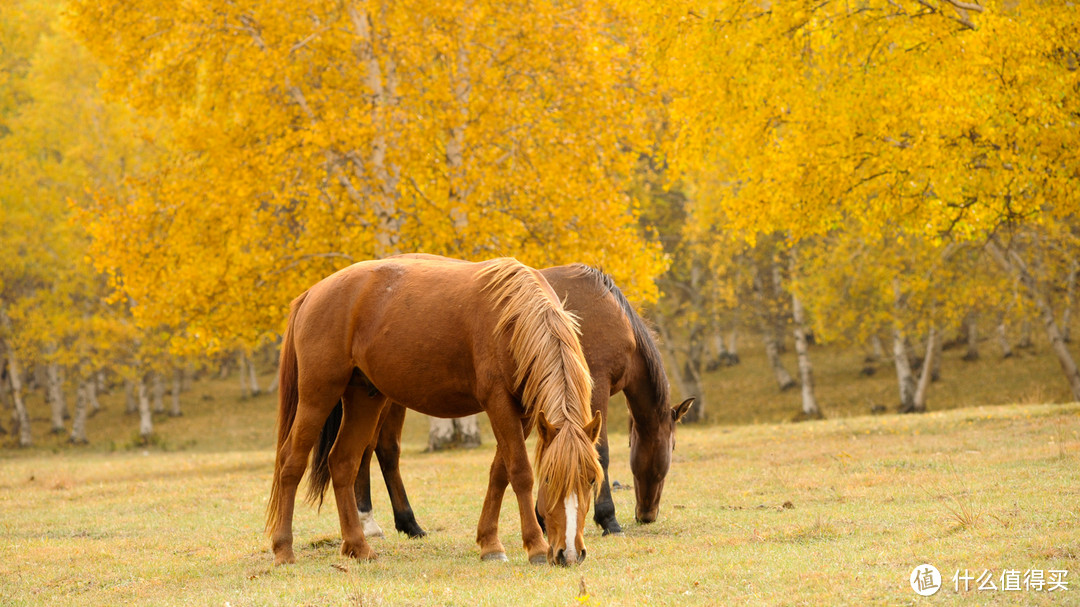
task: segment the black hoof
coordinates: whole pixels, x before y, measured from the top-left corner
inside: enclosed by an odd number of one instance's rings
[[[395,526],[398,531],[405,534],[410,538],[415,539],[424,538],[427,534],[419,525],[413,515],[411,510],[404,513],[395,513]]]
[[[602,536],[613,535],[621,535],[623,531],[616,519],[614,517],[601,521],[595,521],[602,529]]]

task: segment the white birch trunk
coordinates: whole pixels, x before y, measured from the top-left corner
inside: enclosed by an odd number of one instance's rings
[[[978,347],[978,333],[977,314],[971,312],[964,318],[964,327],[966,335],[967,351],[962,358],[966,361],[975,361],[979,359],[980,355]]]
[[[150,374],[151,378],[153,405],[152,409],[154,413],[165,413],[164,401],[165,387],[163,378],[160,372],[154,371]]]
[[[431,452],[460,447],[471,448],[481,445],[477,415],[471,415],[462,418],[448,419],[433,417],[429,417],[429,441],[426,451]]]
[[[0,345],[5,345],[8,370],[8,376],[14,409],[14,420],[16,427],[12,430],[18,434],[18,446],[23,447],[28,447],[32,445],[32,436],[29,416],[23,398],[22,372],[15,350],[0,341]],[[0,312],[0,322],[4,323],[5,329],[9,328],[9,320],[5,313]]]
[[[51,433],[60,434],[66,431],[64,422],[66,410],[66,405],[63,387],[63,379],[59,363],[51,362],[46,365],[46,394],[50,405],[51,415]]]
[[[1014,354],[1011,344],[1008,338],[1006,324],[1003,314],[1001,321],[997,324],[996,333],[999,345],[1001,349],[1003,358],[1011,358]]]
[[[272,377],[271,382],[267,388],[267,392],[273,394],[278,390],[279,384],[279,374],[275,373]]]
[[[987,249],[1003,269],[1020,280],[1029,299],[1034,303],[1042,318],[1054,353],[1070,386],[1074,401],[1080,401],[1080,371],[1066,345],[1055,319],[1054,312],[1046,298],[1042,294],[1035,279],[1028,270],[1027,265],[1016,252],[1003,250],[993,238],[986,245]]]
[[[885,358],[885,349],[879,336],[876,333],[870,337],[870,341],[875,361],[879,361]]]
[[[87,391],[88,403],[88,416],[92,417],[101,411],[101,404],[98,395],[103,389],[103,375],[100,371],[92,376],[88,385],[90,389]]]
[[[466,417],[455,419],[455,425],[461,438],[461,446],[469,448],[480,446],[481,442],[478,419],[478,415],[474,414]]]
[[[939,337],[935,327],[930,327],[929,334],[927,340],[926,352],[920,374],[918,380],[913,402],[913,412],[925,412],[928,389],[933,377],[933,369],[937,352],[937,344]]]
[[[794,324],[794,340],[800,377],[802,404],[802,412],[807,418],[814,419],[822,418],[822,414],[816,400],[814,389],[813,369],[809,356],[809,347],[805,322],[805,312],[801,301],[792,288],[792,312]],[[789,259],[792,278],[794,277],[797,263],[794,249]]]
[[[95,380],[92,376],[80,382],[77,388],[76,397],[75,410],[73,419],[72,430],[68,441],[74,444],[84,444],[88,443],[85,426],[90,406],[90,402],[93,397],[92,395],[96,392]]]
[[[943,356],[944,339],[938,330],[934,343],[933,362],[930,371],[931,371],[930,380],[932,382],[940,381]]]
[[[916,384],[904,342],[905,338],[900,328],[896,325],[893,332],[893,358],[897,374],[900,402],[899,411],[903,413],[913,412],[915,407],[914,400]]]
[[[758,320],[767,358],[771,367],[780,390],[785,391],[795,387],[796,383],[794,379],[783,365],[780,356],[780,347],[775,329],[775,320],[770,319],[767,311],[769,307],[766,301],[765,288],[761,269],[758,268],[753,281],[754,292],[757,305],[755,312]]]
[[[252,396],[260,395],[261,391],[258,385],[257,370],[253,358],[247,357],[247,368],[250,390]]]
[[[172,407],[169,416],[176,417],[182,416],[180,396],[183,386],[183,370],[178,367],[173,370],[172,386],[171,391]]]
[[[766,325],[763,328],[763,338],[766,354],[778,386],[781,391],[786,391],[796,386],[796,381],[784,366],[780,358],[780,350],[777,338],[773,333],[770,327]]]
[[[247,361],[246,355],[242,351],[237,353],[238,376],[241,392],[241,399],[247,399],[252,395],[250,391],[248,382]]]
[[[725,342],[719,327],[714,325],[709,341],[710,343],[711,357],[706,367],[706,371],[711,372],[723,366],[728,359],[728,354]]]
[[[1075,301],[1076,282],[1080,271],[1080,263],[1074,258],[1070,263],[1070,270],[1067,279],[1066,288],[1065,307],[1063,311],[1060,326],[1063,340],[1067,343],[1071,341],[1071,317]]]
[[[6,360],[2,343],[0,341],[0,415],[10,410],[11,414],[10,416],[13,420],[15,414],[13,406],[10,402],[9,393],[10,395],[10,387],[5,380],[6,378],[4,371],[6,367]],[[0,435],[4,435],[8,433],[7,429],[3,426],[4,422],[0,416]]]
[[[454,441],[454,425],[452,419],[441,418],[429,416],[429,442],[427,448],[427,452],[432,452],[446,449],[453,445]]]
[[[144,442],[148,441],[153,432],[153,425],[149,389],[147,379],[145,376],[138,381],[136,386],[139,416],[140,420],[139,429],[140,436]]]
[[[1032,325],[1031,321],[1025,318],[1021,323],[1020,332],[1020,336],[1016,345],[1017,349],[1028,349],[1033,347],[1032,330]]]
[[[396,102],[396,67],[391,57],[385,56],[386,69],[379,63],[380,55],[376,53],[372,17],[366,4],[359,9],[350,3],[347,9],[359,41],[354,47],[354,53],[363,67],[365,82],[371,101],[372,124],[376,127],[371,142],[371,152],[368,160],[377,185],[373,188],[366,188],[369,202],[374,207],[377,223],[375,231],[377,257],[393,255],[397,252],[401,220],[397,215],[397,194],[399,177],[396,170],[388,164],[386,157],[389,147],[386,134],[392,131],[391,111]],[[354,160],[353,164],[361,183],[369,182],[362,176],[363,167]]]
[[[900,401],[899,412],[904,413],[913,412],[916,387],[916,379],[913,374],[905,336],[900,323],[906,309],[905,298],[898,278],[893,278],[894,302],[893,355],[894,364],[897,374]]]
[[[125,412],[127,414],[134,414],[138,412],[138,403],[135,384],[134,380],[130,378],[124,378]]]

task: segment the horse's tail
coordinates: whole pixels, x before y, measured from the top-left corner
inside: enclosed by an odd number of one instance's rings
[[[323,427],[314,448],[309,466],[309,471],[307,501],[321,508],[326,490],[332,479],[329,463],[329,456],[341,426],[343,414],[343,408],[340,402],[333,409]]]
[[[279,365],[279,406],[277,426],[276,460],[272,487],[266,514],[266,529],[268,533],[276,527],[281,516],[280,474],[285,458],[284,447],[289,437],[296,415],[299,402],[297,357],[293,338],[294,328],[298,311],[309,293],[305,291],[291,303],[289,320],[283,337]]]

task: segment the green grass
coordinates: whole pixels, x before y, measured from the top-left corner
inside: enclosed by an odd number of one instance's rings
[[[861,357],[815,348],[821,402],[830,420],[783,424],[798,408],[798,395],[776,393],[752,350],[742,368],[723,370],[709,377],[711,419],[739,422],[757,419],[771,423],[682,427],[658,522],[644,527],[633,522],[633,491],[613,493],[625,536],[602,538],[594,527],[586,533],[589,557],[582,566],[568,569],[528,566],[521,542],[514,500],[504,501],[501,532],[510,563],[481,563],[473,539],[494,446],[490,434],[479,449],[425,455],[426,425],[418,415],[407,418],[402,470],[418,519],[431,535],[419,541],[393,535],[372,541],[379,558],[362,564],[340,556],[336,511],[332,499],[321,512],[301,503],[295,521],[297,564],[275,569],[262,528],[272,469],[273,395],[241,400],[234,382],[206,381],[185,395],[185,417],[157,419],[157,441],[141,446],[116,394],[89,424],[91,445],[77,448],[44,433],[48,421],[35,417],[36,448],[0,451],[0,605],[460,605],[819,604],[1075,605],[1080,588],[1080,404],[1040,405],[1035,400],[1058,400],[1059,371],[1039,355],[964,365],[950,351],[942,383],[935,386],[928,415],[867,415],[866,395],[878,390],[883,405],[896,388],[887,367],[869,379],[858,375]],[[953,592],[951,577],[956,569],[1001,574],[1005,569],[1068,570],[1069,592]],[[611,478],[631,485],[623,410],[613,407]],[[917,597],[907,582],[914,566],[931,562],[944,574],[944,589],[932,598]],[[384,529],[392,527],[389,504],[380,482],[374,492],[375,510]],[[991,406],[991,394],[1032,404]]]

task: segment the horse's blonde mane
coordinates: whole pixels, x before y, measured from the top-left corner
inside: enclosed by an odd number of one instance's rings
[[[552,498],[560,502],[573,491],[587,490],[585,469],[593,468],[595,478],[602,474],[595,449],[583,428],[592,420],[591,405],[592,381],[578,337],[579,331],[577,319],[546,291],[537,272],[512,258],[501,258],[492,261],[479,275],[500,309],[496,335],[508,332],[511,352],[516,364],[514,382],[522,391],[522,402],[535,426],[540,410],[551,425],[562,430],[547,447],[538,440],[535,460],[539,481],[548,483]]]

